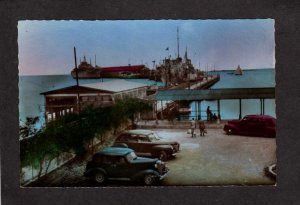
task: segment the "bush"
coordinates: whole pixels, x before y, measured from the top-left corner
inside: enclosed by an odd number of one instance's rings
[[[79,114],[72,113],[50,122],[47,125],[42,131],[36,131],[34,137],[24,139],[20,141],[20,152],[21,166],[33,166],[40,169],[39,172],[39,177],[42,171],[42,166],[47,160],[50,166],[50,164],[53,159],[59,156],[60,153],[67,152],[73,150],[76,155],[83,155],[86,151],[84,145],[96,136],[98,135],[102,136],[107,131],[112,129],[116,130],[120,125],[130,119],[133,121],[133,117],[135,113],[151,110],[151,106],[141,100],[130,98],[125,99],[117,102],[115,106],[111,107],[102,108],[88,107]],[[29,127],[31,125],[25,125]]]

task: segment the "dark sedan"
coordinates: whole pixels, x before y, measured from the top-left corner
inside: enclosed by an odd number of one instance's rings
[[[134,150],[138,156],[150,157],[154,157],[159,158],[159,159],[164,161],[168,159],[169,157],[174,156],[180,151],[180,145],[178,142],[174,141],[165,141],[158,136],[154,131],[148,130],[128,130],[119,135],[115,141],[114,146],[116,147],[120,146],[122,147],[126,147],[130,148]]]
[[[245,135],[254,136],[271,137],[275,137],[276,135],[276,119],[270,116],[262,115],[247,115],[241,120],[234,120],[228,121],[228,122],[224,127],[224,131],[228,134],[232,134]]]

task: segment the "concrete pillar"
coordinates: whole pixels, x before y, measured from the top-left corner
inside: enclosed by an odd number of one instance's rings
[[[262,99],[260,97],[259,101],[260,99],[260,115],[262,115]]]
[[[243,100],[239,99],[239,117],[240,121],[242,117],[242,101]]]
[[[198,101],[199,112],[198,117],[200,121],[201,119],[201,101]]]
[[[262,113],[264,116],[265,112],[265,99],[262,99],[262,106],[263,110],[262,108]]]
[[[195,119],[198,120],[199,120],[199,116],[198,118],[199,114],[199,105],[197,100],[195,103],[196,111],[196,115]]]
[[[220,99],[218,99],[217,102],[217,112],[218,114],[217,115],[220,120]]]
[[[163,101],[161,101],[161,120],[163,120]]]
[[[155,101],[155,123],[158,124],[158,117],[157,119],[158,115],[158,110],[157,112],[158,108],[157,107],[158,101]]]

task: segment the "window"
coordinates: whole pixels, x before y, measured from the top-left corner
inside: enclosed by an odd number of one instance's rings
[[[128,141],[128,135],[127,134],[123,134],[118,137],[118,141]]]
[[[138,140],[138,136],[136,135],[129,135],[127,139],[128,142],[137,142]]]
[[[147,136],[141,135],[138,137],[138,141],[141,142],[150,142],[150,141]]]

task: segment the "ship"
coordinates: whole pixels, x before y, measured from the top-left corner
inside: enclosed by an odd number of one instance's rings
[[[234,72],[234,74],[237,75],[242,75],[243,73],[242,69],[241,68],[239,64],[237,68]]]
[[[184,56],[184,58],[181,58],[178,54],[177,58],[173,59],[170,57],[163,60],[163,62],[156,67],[156,71],[160,77],[161,81],[168,87],[174,85],[186,82],[192,82],[198,80],[203,73],[195,69],[193,65],[187,55],[187,49]]]
[[[163,60],[163,62],[156,67],[156,71],[158,76],[160,76],[161,81],[164,83],[166,87],[172,86],[183,83],[188,83],[199,80],[203,78],[204,74],[203,72],[196,69],[194,67],[191,61],[192,60],[188,58],[187,47],[186,48],[185,53],[183,58],[180,57],[179,51],[179,30],[177,27],[177,57],[172,59],[170,55],[168,53],[168,57]],[[167,46],[166,50],[168,51],[169,49]]]
[[[86,61],[86,57],[84,55],[83,61],[81,61],[77,69],[77,74],[79,79],[87,79],[108,78],[148,78],[150,71],[151,70],[144,65],[129,65],[125,66],[103,67],[98,67],[95,62],[95,66],[94,66]],[[71,72],[72,77],[75,79],[76,77],[76,68],[74,68]]]

